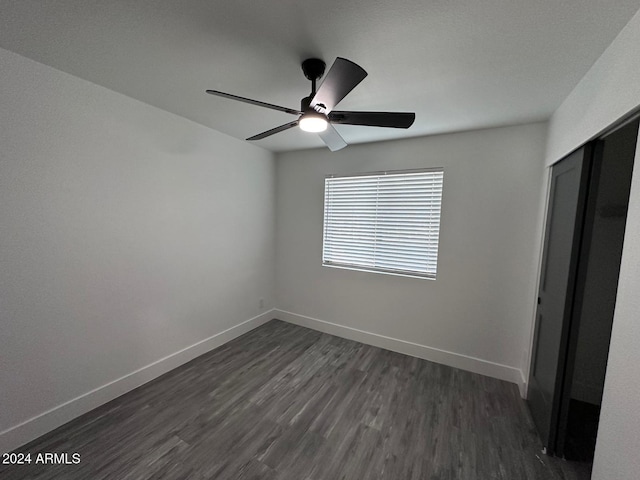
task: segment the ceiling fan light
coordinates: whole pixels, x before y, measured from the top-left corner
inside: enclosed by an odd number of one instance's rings
[[[308,132],[322,132],[326,130],[328,123],[324,115],[314,112],[310,112],[303,115],[299,121],[299,125],[302,130]]]

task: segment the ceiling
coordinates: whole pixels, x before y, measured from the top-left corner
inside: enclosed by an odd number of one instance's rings
[[[330,65],[337,56],[351,59],[370,74],[339,106],[340,110],[416,111],[416,121],[409,130],[340,125],[336,127],[349,144],[536,121],[548,118],[639,8],[637,0],[411,0],[399,2],[375,0],[179,0],[0,0],[0,47],[12,51],[230,135],[242,139],[292,120],[289,115],[205,94],[205,89],[214,89],[297,109],[301,98],[310,94],[310,82],[304,78],[299,64],[307,57],[320,57]],[[323,146],[316,135],[293,129],[254,143],[270,150],[279,151]]]

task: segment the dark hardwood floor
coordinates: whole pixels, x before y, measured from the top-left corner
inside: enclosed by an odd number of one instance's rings
[[[590,477],[586,468],[542,455],[532,421],[515,385],[347,340],[275,320],[67,424],[16,451],[80,453],[79,465],[0,466],[1,479],[185,479],[344,480],[375,479],[411,480],[496,479],[514,480],[539,479],[584,479]]]

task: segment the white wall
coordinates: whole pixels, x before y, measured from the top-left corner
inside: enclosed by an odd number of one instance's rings
[[[365,145],[353,145],[335,154],[323,149],[280,154],[277,158],[277,304],[284,319],[448,364],[522,383],[522,367],[527,358],[526,349],[534,301],[541,226],[541,199],[545,188],[544,159],[546,124],[533,124]],[[324,175],[440,166],[445,168],[438,276],[435,281],[321,267]]]
[[[631,20],[551,117],[550,121],[546,160],[547,165],[551,165],[581,145],[594,138],[612,123],[637,109],[640,103],[640,48],[640,10]]]
[[[640,303],[638,299],[640,288],[640,157],[636,154],[617,298],[596,450],[592,476],[593,480],[636,480],[640,471],[640,385]],[[552,164],[568,152],[584,143],[617,120],[640,106],[640,12],[637,13],[551,118],[547,154],[547,164]]]
[[[273,154],[168,113],[0,49],[0,380],[0,448],[10,449],[252,327],[271,316],[264,315],[238,328],[233,328],[274,306],[274,165]],[[206,339],[210,340],[143,370],[146,366]],[[259,310],[259,298],[265,298],[265,309]]]

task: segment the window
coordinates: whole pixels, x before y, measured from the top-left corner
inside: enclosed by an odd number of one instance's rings
[[[372,173],[350,176],[330,176],[325,179],[324,230],[323,243],[323,265],[327,266],[434,279],[436,275],[443,176],[443,168],[436,169]]]

